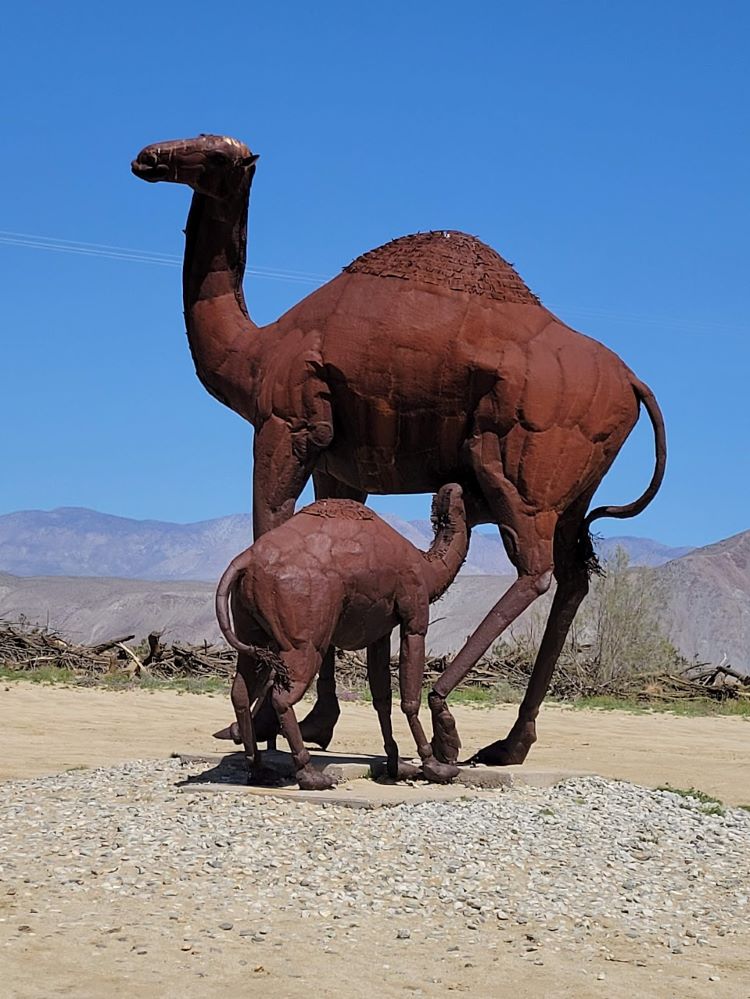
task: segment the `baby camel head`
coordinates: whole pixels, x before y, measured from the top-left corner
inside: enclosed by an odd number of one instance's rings
[[[144,148],[132,162],[131,169],[135,176],[150,182],[162,181],[186,184],[198,193],[220,199],[233,195],[247,175],[252,179],[258,155],[252,154],[247,146],[230,137],[203,134],[194,138],[155,143]]]
[[[456,530],[459,525],[465,525],[466,517],[462,487],[454,482],[441,487],[433,499],[431,514],[432,527],[436,533],[445,529]]]

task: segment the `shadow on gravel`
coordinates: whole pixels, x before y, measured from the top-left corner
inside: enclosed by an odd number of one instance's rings
[[[192,775],[176,783],[177,788],[198,784],[247,785],[247,769],[243,753],[235,753],[228,755],[201,773]],[[291,785],[295,782],[289,777],[278,774],[279,783],[275,786],[286,786]],[[182,759],[183,765],[193,761]]]
[[[185,754],[176,754],[184,765],[207,764],[207,769],[198,774],[190,775],[175,784],[178,788],[198,784],[247,785],[247,772],[244,754],[239,751],[215,758],[201,757]],[[383,757],[373,756],[362,756],[328,753],[311,754],[311,763],[318,770],[332,769],[338,780],[365,776],[379,779],[385,772],[385,761]],[[264,752],[262,756],[263,767],[267,778],[263,780],[261,786],[282,787],[297,787],[291,754],[273,750]],[[354,774],[346,772],[355,768]]]

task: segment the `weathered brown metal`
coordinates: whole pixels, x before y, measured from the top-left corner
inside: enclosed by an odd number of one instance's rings
[[[309,687],[332,645],[351,650],[367,648],[368,678],[383,737],[389,775],[396,779],[417,776],[418,768],[400,761],[391,723],[390,639],[393,628],[400,627],[400,699],[422,762],[421,774],[430,781],[445,782],[458,775],[457,767],[437,761],[419,719],[429,604],[446,590],[466,558],[469,537],[460,485],[444,485],[433,502],[434,543],[424,554],[369,509],[354,501],[343,499],[319,500],[268,532],[230,563],[217,588],[216,614],[225,639],[242,654],[232,693],[240,736],[245,748],[251,780],[262,779],[262,766],[253,721],[253,710],[268,693],[292,752],[299,784],[304,789],[330,788],[333,779],[312,767],[293,709]],[[244,640],[238,639],[230,622],[230,598],[235,619],[242,615]]]
[[[249,192],[257,158],[244,144],[221,136],[203,136],[146,147],[133,163],[133,173],[146,180],[185,183],[195,190],[186,231],[184,298],[188,336],[198,375],[208,390],[255,426],[253,515],[256,537],[289,519],[305,483],[312,474],[317,496],[364,500],[368,493],[434,492],[447,481],[461,483],[470,525],[496,523],[518,577],[442,676],[431,695],[436,751],[444,761],[455,761],[460,743],[444,699],[501,632],[557,578],[558,589],[528,690],[509,736],[479,753],[484,763],[521,763],[536,737],[535,720],[568,629],[587,588],[587,567],[592,555],[588,526],[598,516],[631,517],[642,511],[658,491],[664,473],[666,449],[663,419],[652,393],[608,348],[566,326],[539,302],[508,263],[481,241],[459,232],[435,232],[403,237],[362,256],[275,322],[261,329],[248,316],[242,291]],[[642,402],[655,431],[656,464],[649,487],[634,503],[586,512],[593,494],[635,424]],[[328,739],[339,710],[329,677],[328,694],[319,700],[302,733],[315,741]]]

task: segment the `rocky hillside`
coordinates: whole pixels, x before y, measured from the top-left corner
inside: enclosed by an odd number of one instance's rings
[[[30,622],[48,626],[74,641],[93,643],[128,634],[142,638],[153,630],[163,631],[165,638],[191,642],[214,641],[220,638],[214,612],[214,586],[205,582],[157,582],[142,580],[54,576],[40,577],[21,577],[0,572],[0,619],[14,621],[24,618]]]
[[[694,550],[686,556],[669,562],[657,571],[666,601],[664,621],[676,644],[689,657],[695,656],[702,661],[720,661],[724,657],[737,667],[750,672],[750,530],[717,543]]]

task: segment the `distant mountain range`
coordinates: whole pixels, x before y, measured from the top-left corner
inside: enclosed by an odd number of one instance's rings
[[[240,514],[189,525],[130,520],[73,507],[48,512],[28,511],[0,517],[0,590],[0,618],[15,620],[22,614],[35,623],[48,624],[79,641],[98,641],[131,632],[141,637],[153,629],[164,631],[167,638],[194,641],[219,638],[213,613],[213,587],[229,560],[250,542],[250,518]],[[724,657],[737,668],[750,672],[750,530],[704,548],[673,548],[638,537],[612,538],[600,543],[600,552],[605,558],[619,545],[627,551],[634,566],[648,567],[663,594],[662,622],[675,644],[688,658],[718,662]],[[475,531],[469,558],[458,580],[433,609],[428,645],[434,655],[456,650],[512,580],[512,571],[498,538]],[[420,548],[427,548],[433,536],[428,522],[385,518]]]
[[[100,576],[150,580],[193,580],[216,581],[230,560],[250,543],[253,535],[250,516],[238,514],[190,524],[180,524],[151,520],[137,520],[100,513],[86,508],[59,508],[51,511],[23,511],[0,516],[0,570],[22,576]],[[633,566],[657,566],[686,554],[693,549],[670,547],[649,539],[633,537],[603,539],[598,545],[601,555],[606,558],[620,545],[627,551]],[[513,570],[498,536],[474,531],[468,559],[462,571],[464,575],[509,575]],[[421,549],[428,548],[433,538],[429,520],[408,520],[386,515],[384,519]]]

